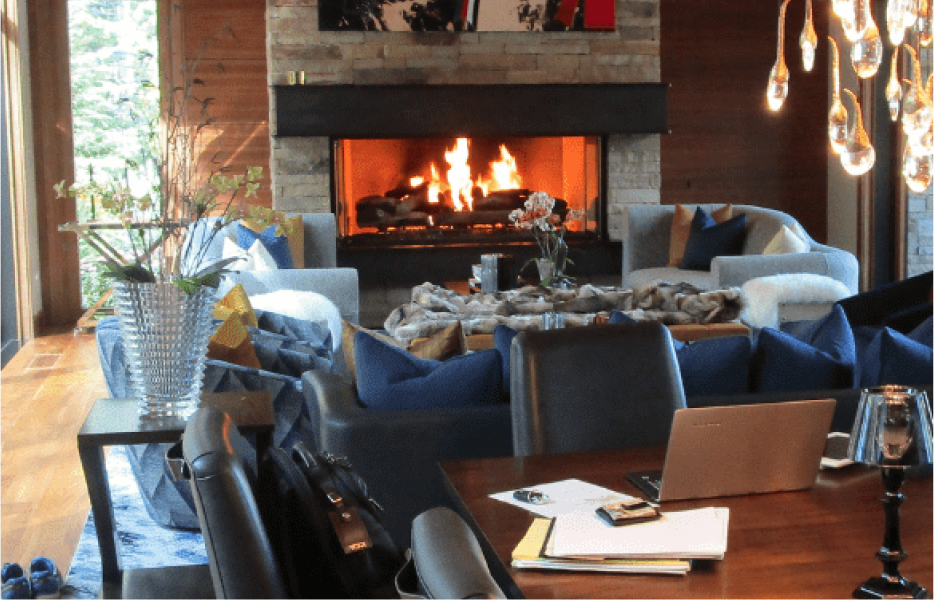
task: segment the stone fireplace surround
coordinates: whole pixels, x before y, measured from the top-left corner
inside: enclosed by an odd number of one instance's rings
[[[332,32],[317,31],[317,0],[269,0],[267,7],[267,55],[270,92],[271,169],[274,209],[299,212],[332,212],[330,139],[325,136],[279,137],[275,86],[286,84],[289,71],[306,71],[306,86],[477,85],[580,85],[660,83],[659,0],[616,0],[616,29],[612,32]],[[605,193],[607,239],[619,242],[624,205],[660,202],[660,141],[658,133],[612,134],[606,137]],[[397,305],[407,302],[412,282],[405,279],[408,270],[418,282],[429,280],[423,268],[399,268],[394,274],[361,272],[361,322],[376,326]],[[398,258],[408,267],[411,257]],[[357,266],[350,257],[348,266]]]

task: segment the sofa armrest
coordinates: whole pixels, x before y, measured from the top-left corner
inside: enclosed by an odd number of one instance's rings
[[[623,249],[622,281],[625,287],[628,274],[633,271],[667,266],[669,254],[673,207],[654,205],[633,205],[627,207],[624,212],[623,235],[622,245]]]
[[[332,302],[338,309],[342,319],[355,324],[359,323],[359,281],[356,269],[350,268],[336,268],[332,269],[288,269],[280,270],[240,272],[228,274],[226,290],[238,283],[242,284],[247,295],[254,295],[283,290],[312,291],[322,295]]]
[[[320,369],[303,374],[303,388],[313,422],[317,423],[316,439],[319,449],[346,457],[367,483],[377,501],[386,507],[385,520],[396,542],[408,545],[411,522],[420,513],[434,506],[453,506],[453,501],[444,490],[444,477],[437,463],[450,460],[496,456],[512,456],[512,433],[510,408],[508,403],[456,409],[401,410],[393,411],[367,409],[360,404],[353,385],[338,375]]]
[[[858,292],[858,265],[855,258],[847,252],[831,248],[832,252],[814,251],[806,253],[766,255],[720,256],[714,258],[711,263],[711,271],[719,283],[719,288],[738,287],[750,279],[788,273],[804,273],[822,275],[842,282],[853,295]]]

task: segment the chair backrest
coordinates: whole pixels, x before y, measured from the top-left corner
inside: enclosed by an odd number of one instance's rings
[[[284,598],[286,593],[280,569],[266,532],[254,494],[245,460],[234,450],[239,432],[228,415],[212,407],[202,407],[189,419],[183,439],[183,456],[190,472],[192,491],[207,551],[216,598]]]
[[[674,411],[686,407],[679,369],[669,331],[660,323],[636,323],[540,331],[521,332],[513,341],[511,348],[511,398],[514,454],[520,456],[625,447],[662,445],[667,442]]]

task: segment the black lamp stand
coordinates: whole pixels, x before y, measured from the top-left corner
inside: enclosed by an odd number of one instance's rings
[[[884,566],[883,574],[879,577],[870,578],[853,592],[853,598],[930,598],[928,591],[920,585],[901,576],[898,565],[909,556],[902,548],[900,540],[899,509],[904,497],[899,490],[905,478],[904,468],[882,467],[882,477],[886,492],[882,499],[885,509],[885,526],[884,543],[877,556]]]

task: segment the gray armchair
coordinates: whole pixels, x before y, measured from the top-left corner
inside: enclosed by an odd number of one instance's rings
[[[359,281],[356,269],[337,267],[337,234],[335,216],[331,213],[302,213],[304,229],[304,268],[268,271],[240,272],[228,274],[218,291],[220,297],[237,283],[241,283],[249,296],[282,290],[293,290],[310,291],[323,295],[337,306],[342,319],[355,324],[359,323]],[[222,231],[215,235],[199,262],[206,265],[221,259],[226,231]],[[198,247],[217,220],[206,219],[192,230],[190,236]]]
[[[450,460],[513,455],[510,408],[508,403],[468,408],[411,410],[369,410],[359,402],[355,386],[339,375],[322,370],[308,371],[303,377],[303,388],[309,403],[313,422],[317,423],[316,444],[320,450],[347,457],[372,490],[376,500],[386,507],[385,524],[398,544],[409,545],[412,520],[423,511],[436,506],[456,507],[444,488],[444,479],[437,463]]]
[[[694,271],[667,267],[671,224],[675,205],[631,205],[624,212],[623,266],[622,277],[624,287],[636,287],[655,280],[689,283],[703,289],[720,289],[740,286],[750,279],[786,273],[809,273],[829,277],[845,284],[852,295],[858,293],[859,277],[859,266],[855,256],[844,250],[821,244],[813,240],[794,218],[780,211],[748,205],[734,205],[734,215],[746,213],[747,233],[742,256],[721,256],[713,259],[710,271]],[[809,245],[809,252],[792,254],[763,255],[762,252],[778,231],[785,225]],[[720,208],[723,204],[700,204],[691,207],[701,206],[709,213]]]

